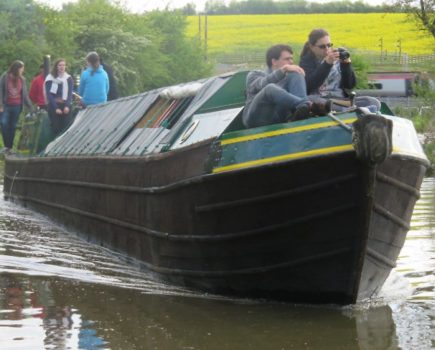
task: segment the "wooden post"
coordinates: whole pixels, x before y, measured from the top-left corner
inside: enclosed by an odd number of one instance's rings
[[[381,57],[380,61],[382,61],[383,55],[383,37],[381,37],[379,41],[380,43],[379,45],[380,47],[381,52],[380,59]]]
[[[50,55],[45,55],[43,59],[44,75],[45,77],[49,74],[50,70],[50,59],[51,59]]]
[[[401,63],[401,39],[398,39],[397,44],[398,50],[399,48],[398,57],[398,62]]]
[[[205,51],[205,59],[207,62],[207,48],[208,32],[208,17],[206,13],[205,15],[205,22],[204,26],[205,28],[204,37],[205,47],[204,45]]]
[[[201,22],[201,16],[202,15],[198,14],[198,36],[200,43],[201,41],[202,34],[201,31],[202,33]]]

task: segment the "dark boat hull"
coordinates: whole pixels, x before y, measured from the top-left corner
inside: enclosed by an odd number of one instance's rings
[[[24,203],[83,235],[90,241],[115,249],[141,261],[160,278],[182,285],[220,294],[298,301],[347,304],[372,295],[380,288],[391,270],[403,244],[412,212],[426,167],[420,162],[392,156],[376,169],[367,167],[355,159],[354,151],[284,162],[227,173],[204,175],[203,165],[211,144],[205,142],[182,150],[148,157],[130,158],[100,157],[7,159],[4,191],[6,196]]]

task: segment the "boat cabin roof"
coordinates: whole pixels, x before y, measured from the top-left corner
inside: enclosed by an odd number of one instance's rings
[[[188,83],[157,89],[136,95],[119,99],[102,104],[89,107],[80,111],[69,129],[49,144],[39,156],[67,156],[112,155],[137,156],[146,154],[157,153],[186,146],[207,139],[218,137],[226,130],[236,127],[241,127],[240,115],[245,101],[245,83],[247,72],[243,71],[217,76]]]

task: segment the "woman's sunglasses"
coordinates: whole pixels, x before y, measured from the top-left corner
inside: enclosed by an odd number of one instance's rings
[[[329,44],[315,45],[315,46],[321,49],[331,48],[333,45],[333,43],[327,43]]]

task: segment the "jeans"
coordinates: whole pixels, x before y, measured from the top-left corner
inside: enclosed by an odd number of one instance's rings
[[[373,113],[379,112],[381,109],[381,102],[377,98],[369,96],[356,96],[354,100],[354,105],[357,107],[365,107],[369,109]],[[327,100],[327,98],[335,99],[338,100],[349,101],[349,98],[327,97],[322,96],[318,95],[309,95],[309,99],[313,101],[323,101],[324,104]],[[332,109],[337,112],[346,111],[349,107],[333,103]]]
[[[22,105],[4,105],[4,109],[2,113],[0,113],[0,121],[3,143],[6,148],[12,149],[15,135],[16,125],[20,114],[22,110]]]
[[[306,85],[304,75],[293,72],[287,74],[282,86],[272,83],[267,85],[255,96],[243,117],[245,126],[250,128],[272,124],[286,122],[289,118],[290,114],[295,111],[296,107],[302,103],[308,101],[306,90]]]

